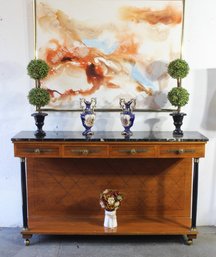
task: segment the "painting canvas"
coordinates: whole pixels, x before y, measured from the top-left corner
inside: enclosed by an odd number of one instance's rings
[[[135,98],[137,104],[136,109],[164,109],[170,106],[167,100],[167,93],[170,88],[175,85],[173,80],[167,76],[167,65],[170,61],[180,57],[183,20],[183,1],[179,0],[168,1],[164,0],[88,0],[35,0],[35,33],[36,37],[35,48],[36,57],[45,60],[51,68],[48,76],[43,82],[43,87],[49,91],[52,99],[47,109],[64,110],[72,110],[79,109],[80,98],[90,99],[94,96],[97,100],[97,109],[114,109],[119,108],[119,98],[127,99]]]

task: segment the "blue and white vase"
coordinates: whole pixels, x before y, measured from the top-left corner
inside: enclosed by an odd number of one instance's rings
[[[85,130],[82,134],[82,135],[87,136],[93,135],[94,134],[91,130],[94,124],[96,115],[94,111],[94,110],[96,106],[96,98],[91,98],[91,101],[88,101],[83,98],[81,99],[80,100],[80,106],[83,110],[83,111],[80,115],[82,122],[83,127],[84,125]]]
[[[122,135],[129,136],[133,135],[133,134],[130,130],[134,123],[135,115],[133,112],[134,109],[136,104],[136,100],[134,99],[129,100],[131,101],[126,102],[124,98],[120,98],[120,105],[122,109],[122,112],[120,113],[120,117],[122,125],[124,128],[124,132],[123,130]]]

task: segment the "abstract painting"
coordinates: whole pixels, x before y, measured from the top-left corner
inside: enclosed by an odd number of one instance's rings
[[[80,98],[90,99],[94,96],[97,100],[97,108],[111,110],[120,108],[119,103],[120,98],[130,99],[135,97],[137,105],[135,109],[151,109],[158,110],[169,107],[167,100],[167,92],[174,85],[174,81],[167,76],[167,65],[170,61],[180,57],[183,21],[183,0],[177,0],[88,0],[35,0],[35,51],[36,57],[45,60],[51,68],[48,76],[43,82],[43,87],[47,89],[51,96],[51,101],[47,108],[57,110],[74,110],[79,109]]]

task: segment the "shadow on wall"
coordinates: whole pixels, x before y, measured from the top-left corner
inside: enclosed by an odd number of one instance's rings
[[[211,205],[209,206],[211,206],[211,210],[210,211],[215,214],[216,212],[216,190],[215,185],[216,177],[216,173],[214,172],[213,171],[212,181],[212,185],[211,185],[213,190],[211,191],[215,192],[211,194],[211,198],[210,201]],[[212,225],[216,226],[216,215],[213,215],[211,222]],[[214,159],[214,166],[212,167],[216,167],[216,159]],[[215,151],[214,151],[216,154],[216,143],[215,145]],[[214,99],[216,100],[215,97]],[[216,140],[214,141],[216,142]]]
[[[207,96],[206,103],[207,103],[204,111],[205,115],[204,114],[203,120],[201,125],[204,129],[209,130],[216,130],[216,69],[209,69],[207,72],[207,93],[206,98]]]
[[[216,131],[216,69],[208,69],[207,72],[207,86],[206,103],[204,111],[204,115],[202,120],[201,127],[208,131]],[[215,213],[216,207],[215,200],[216,196],[215,185],[216,173],[214,172],[213,171],[211,180],[212,182],[211,188],[212,188],[210,196],[210,206],[211,206],[209,211],[212,213]],[[211,224],[212,225],[216,225],[216,223],[215,214],[210,220]],[[212,148],[212,152],[213,156],[216,151],[216,147]],[[213,166],[215,169],[216,165],[216,161],[214,158]],[[215,139],[211,138],[211,142],[213,139],[215,143]]]
[[[158,118],[148,118],[150,119],[146,119],[145,122],[148,126],[149,127],[148,130],[150,134],[151,135],[152,135],[154,130],[158,130],[154,128],[158,125],[160,125],[160,119]]]

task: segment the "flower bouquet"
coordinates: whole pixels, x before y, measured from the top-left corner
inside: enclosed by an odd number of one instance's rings
[[[117,226],[116,210],[120,207],[121,202],[123,199],[123,195],[118,191],[110,189],[105,189],[100,195],[100,203],[101,207],[105,209],[105,213],[104,226],[110,228],[118,227]]]

